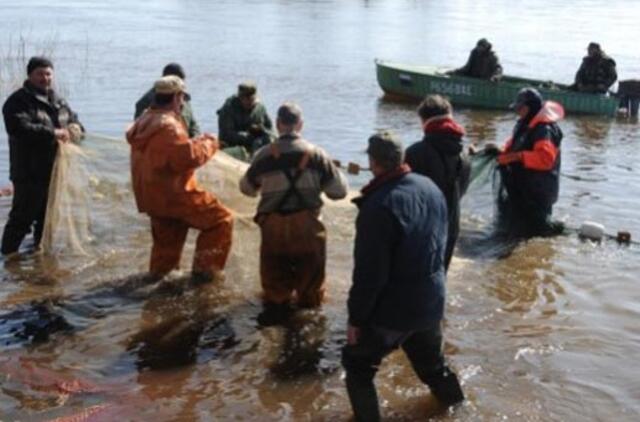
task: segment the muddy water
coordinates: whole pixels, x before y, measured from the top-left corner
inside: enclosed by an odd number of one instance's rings
[[[232,183],[240,170],[219,165],[202,176],[240,215],[225,284],[195,287],[185,284],[186,272],[172,275],[171,284],[158,289],[135,276],[146,269],[150,237],[147,219],[136,213],[128,182],[128,151],[124,142],[95,137],[88,140],[93,243],[90,256],[74,256],[62,249],[55,257],[27,256],[0,269],[0,314],[13,313],[16,331],[24,330],[24,321],[45,320],[59,331],[31,346],[0,324],[0,420],[44,420],[83,413],[99,420],[347,420],[350,413],[338,363],[339,349],[344,340],[345,302],[351,267],[354,210],[346,202],[327,206],[325,219],[330,231],[328,303],[321,312],[298,313],[287,327],[257,330],[255,319],[260,310],[257,264],[257,233],[249,218],[253,204],[238,195]],[[82,1],[3,1],[0,75],[2,100],[21,77],[11,58],[19,54],[22,35],[27,55],[44,49],[55,57],[58,84],[91,132],[119,138],[133,111],[133,103],[146,90],[165,63],[173,59],[185,65],[196,114],[203,128],[215,132],[214,112],[241,79],[255,79],[271,113],[283,99],[298,99],[305,111],[305,134],[341,160],[364,161],[364,141],[373,128],[393,128],[408,143],[420,137],[413,106],[384,101],[374,78],[373,57],[412,63],[460,65],[479,36],[491,39],[507,73],[570,82],[589,41],[596,40],[617,60],[621,79],[638,78],[640,68],[634,55],[640,7],[633,2],[596,0],[564,5],[543,1],[519,10],[512,2],[310,1],[201,1],[112,2]],[[464,202],[462,240],[448,280],[447,353],[463,379],[469,400],[453,413],[432,416],[437,420],[637,420],[640,415],[640,374],[636,362],[640,347],[638,275],[640,250],[607,243],[596,245],[570,237],[533,240],[519,246],[507,259],[494,258],[500,245],[482,241],[493,212],[489,185],[471,191]],[[623,228],[640,237],[637,124],[621,120],[571,116],[563,123],[563,179],[555,216],[574,226],[588,219],[604,223],[610,232]],[[436,409],[400,354],[395,354],[383,364],[377,381],[385,413],[391,420],[423,420]],[[480,143],[505,139],[513,125],[513,116],[503,112],[458,110],[455,117],[467,128],[469,141]],[[8,165],[5,136],[1,133],[0,166],[5,182]],[[0,197],[0,218],[4,223],[11,199]],[[182,264],[188,269],[192,249],[187,247]],[[362,185],[367,176],[351,178],[352,186]],[[29,303],[51,299],[37,308]]]

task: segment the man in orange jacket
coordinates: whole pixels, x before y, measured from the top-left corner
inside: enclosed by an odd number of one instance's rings
[[[511,234],[523,237],[556,235],[562,232],[563,228],[562,224],[551,220],[552,208],[558,198],[561,158],[560,147],[563,134],[557,123],[564,117],[564,110],[561,105],[552,101],[545,101],[535,88],[522,88],[511,107],[519,116],[511,137],[497,157],[502,183],[498,200],[499,224]],[[497,149],[493,144],[489,149]]]
[[[204,134],[189,140],[185,123],[180,114],[185,95],[185,83],[177,76],[165,76],[154,84],[155,95],[154,103],[133,125],[127,132],[127,139],[131,146],[131,161],[132,183],[138,210],[150,215],[153,240],[150,264],[150,274],[160,277],[177,268],[189,228],[199,229],[192,269],[194,280],[208,281],[221,276],[230,250],[233,218],[229,209],[222,205],[214,195],[199,188],[194,175],[195,169],[208,161],[219,148],[218,140],[212,135]]]

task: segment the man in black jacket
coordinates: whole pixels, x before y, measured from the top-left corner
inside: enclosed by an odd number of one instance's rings
[[[54,73],[51,61],[43,57],[32,57],[27,66],[28,77],[24,84],[6,100],[2,110],[6,129],[9,137],[10,167],[10,178],[14,186],[14,192],[12,206],[3,234],[1,252],[5,255],[17,252],[23,239],[31,230],[33,224],[34,236],[34,247],[38,247],[43,232],[50,178],[59,142],[77,141],[81,138],[84,131],[75,114],[68,105],[65,100],[58,96],[52,88]]]
[[[499,81],[502,76],[502,67],[496,54],[492,49],[492,44],[485,38],[479,39],[476,46],[470,53],[467,63],[462,67],[449,72],[451,74],[495,81]]]
[[[421,381],[428,385],[435,397],[446,407],[464,400],[464,396],[456,376],[446,365],[442,351],[441,322],[444,314],[445,296],[444,254],[447,229],[447,212],[444,197],[437,187],[426,177],[413,173],[403,161],[402,144],[387,132],[370,137],[368,150],[370,165],[374,178],[362,191],[362,196],[353,201],[360,207],[356,223],[353,281],[347,302],[349,319],[347,333],[347,344],[343,349],[342,360],[346,373],[347,391],[357,421],[378,421],[380,417],[377,396],[373,380],[381,360],[399,346],[403,349]]]
[[[405,161],[414,172],[427,176],[436,184],[445,197],[448,211],[448,232],[445,256],[445,269],[448,270],[459,232],[460,208],[460,200],[469,185],[470,163],[468,157],[463,152],[463,143],[462,138],[465,133],[464,129],[458,123],[453,120],[451,103],[439,95],[430,95],[420,104],[418,111],[421,121],[424,134],[422,141],[416,143],[407,149]]]
[[[575,76],[575,82],[572,88],[580,92],[605,94],[617,79],[616,62],[604,52],[598,43],[592,42],[587,47],[588,54],[583,60],[580,67]]]

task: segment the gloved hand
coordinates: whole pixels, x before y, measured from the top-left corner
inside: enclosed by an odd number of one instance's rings
[[[500,154],[497,158],[498,163],[503,166],[517,162],[521,162],[523,158],[522,153],[523,152],[515,152],[513,153],[504,153]]]
[[[252,135],[257,136],[261,135],[265,133],[265,129],[264,129],[263,125],[259,124],[254,124],[250,126],[249,131]]]
[[[501,153],[501,151],[500,147],[496,144],[492,142],[489,142],[484,145],[484,151],[486,154],[493,155],[497,155]]]

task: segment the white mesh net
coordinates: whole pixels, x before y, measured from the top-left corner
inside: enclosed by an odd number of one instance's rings
[[[129,180],[128,158],[129,148],[124,140],[89,134],[83,145],[61,144],[55,161],[49,193],[49,199],[42,246],[45,252],[61,257],[73,255],[98,257],[103,260],[126,254],[140,266],[145,266],[151,239],[147,218],[137,212]],[[227,271],[242,276],[253,277],[259,254],[260,237],[258,228],[253,221],[258,199],[245,196],[239,191],[239,181],[249,165],[219,151],[213,159],[197,170],[197,178],[201,187],[214,193],[226,206],[234,211],[235,217],[233,244]],[[353,194],[346,199],[338,201],[326,200],[323,209],[323,220],[329,232],[329,240],[342,250],[350,249],[356,209],[349,201]],[[193,242],[188,240],[182,262],[188,262],[193,251]]]

